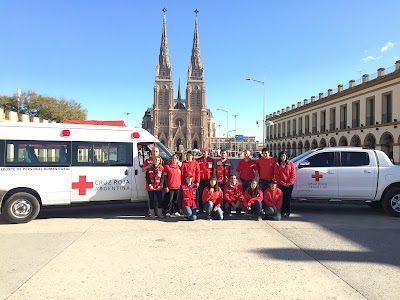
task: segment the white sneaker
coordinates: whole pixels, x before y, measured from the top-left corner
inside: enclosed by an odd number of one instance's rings
[[[175,211],[174,216],[179,217],[182,215],[178,212],[176,212]]]
[[[170,217],[171,216],[170,213],[166,213],[165,216],[166,217]]]

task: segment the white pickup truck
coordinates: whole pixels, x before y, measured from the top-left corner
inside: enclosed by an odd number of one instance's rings
[[[370,206],[375,207],[382,205],[385,211],[389,214],[398,217],[400,216],[400,167],[393,164],[385,153],[379,150],[368,149],[347,146],[345,147],[333,147],[313,149],[291,159],[296,166],[297,176],[291,198],[301,200],[307,199],[336,201],[361,200],[367,202]]]

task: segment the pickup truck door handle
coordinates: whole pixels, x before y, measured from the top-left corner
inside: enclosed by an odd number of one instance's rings
[[[364,172],[365,174],[372,173],[372,171],[366,170],[364,170]]]
[[[333,171],[328,171],[327,174],[335,174],[335,172]]]

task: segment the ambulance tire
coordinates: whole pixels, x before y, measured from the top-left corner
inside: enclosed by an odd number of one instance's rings
[[[11,196],[6,202],[4,208],[3,213],[6,219],[11,223],[26,223],[36,218],[40,211],[40,204],[36,197],[29,193],[24,192],[20,192]]]
[[[392,188],[383,195],[382,200],[382,205],[384,209],[384,211],[390,215],[397,217],[400,217],[400,188]]]

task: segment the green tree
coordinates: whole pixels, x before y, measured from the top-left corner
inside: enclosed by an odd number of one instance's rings
[[[66,119],[81,120],[85,120],[87,117],[87,111],[81,104],[74,100],[58,99],[45,95],[40,95],[32,91],[27,91],[22,93],[19,102],[16,94],[12,96],[0,96],[0,106],[5,110],[18,111],[18,103],[20,113],[26,114],[30,116],[48,120],[51,121],[61,122]]]

